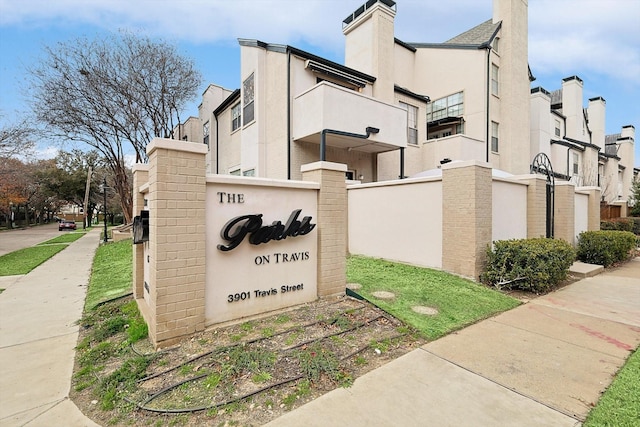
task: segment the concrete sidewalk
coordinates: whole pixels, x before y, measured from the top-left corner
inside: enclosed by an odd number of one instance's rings
[[[0,296],[0,426],[63,426],[76,427],[97,425],[83,415],[68,397],[78,335],[78,327],[75,323],[81,316],[93,258],[99,239],[100,231],[95,229],[26,275],[0,278],[0,288],[7,288]]]
[[[636,258],[622,267],[585,279],[490,319],[481,322],[426,345],[356,380],[351,388],[335,390],[271,422],[268,426],[496,426],[579,426],[629,355],[640,343],[640,258]]]

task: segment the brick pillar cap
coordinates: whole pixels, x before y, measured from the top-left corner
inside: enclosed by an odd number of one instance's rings
[[[301,166],[301,172],[308,172],[316,170],[331,170],[341,172],[347,172],[347,165],[343,164],[324,161],[314,162],[315,163],[306,164]]]
[[[142,172],[149,171],[150,169],[150,165],[148,164],[141,163],[137,163],[133,165],[132,170],[133,172],[142,171]]]
[[[208,151],[208,146],[200,143],[188,142],[170,139],[160,138],[155,138],[147,145],[146,149],[147,155],[151,155],[156,149],[167,149],[175,151],[182,151],[202,154],[206,154]]]
[[[492,169],[491,164],[486,162],[475,160],[468,160],[466,161],[456,161],[444,164],[441,167],[442,170],[446,170],[460,168],[476,166],[485,168]]]
[[[585,186],[581,187],[577,187],[576,190],[577,191],[587,192],[592,191],[599,191],[600,189],[600,187],[594,186]]]

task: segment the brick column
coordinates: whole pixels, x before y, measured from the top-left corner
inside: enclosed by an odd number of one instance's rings
[[[318,162],[304,165],[301,168],[303,180],[320,183],[318,195],[318,214],[317,223],[318,237],[317,288],[319,297],[338,294],[344,294],[346,286],[346,249],[347,227],[347,195],[345,179],[346,165],[328,162]]]
[[[205,157],[208,147],[202,144],[155,138],[147,147],[149,158],[149,186],[148,201],[150,213],[149,262],[149,303],[145,318],[149,326],[149,334],[156,348],[170,345],[182,337],[204,329],[205,321],[205,231],[206,175]],[[143,299],[139,304],[146,304]]]
[[[442,238],[442,268],[447,271],[477,280],[483,270],[486,263],[486,250],[492,239],[492,170],[489,164],[476,161],[467,161],[446,164],[442,166],[443,177],[442,186],[443,231]]]
[[[137,216],[144,207],[144,193],[140,191],[141,187],[148,183],[149,169],[149,164],[135,164],[133,168],[133,215]],[[134,298],[138,299],[143,298],[144,272],[144,247],[141,243],[133,246],[133,290]]]
[[[559,239],[563,239],[571,244],[575,244],[575,186],[569,182],[560,182],[556,181],[555,186],[554,215],[554,238]]]
[[[516,179],[524,181],[528,184],[527,195],[527,237],[530,238],[546,237],[546,192],[547,184],[545,176],[532,174],[534,175],[526,175],[515,177]]]

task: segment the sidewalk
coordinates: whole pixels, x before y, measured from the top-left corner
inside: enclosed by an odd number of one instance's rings
[[[636,258],[624,266],[580,281],[497,316],[430,343],[356,380],[351,388],[337,389],[271,422],[268,426],[473,426],[579,426],[631,352],[640,344],[640,258]]]
[[[93,258],[99,239],[100,231],[95,229],[25,276],[0,277],[0,288],[7,288],[0,297],[0,426],[48,426],[97,426],[92,421],[85,417],[68,397],[78,335],[78,328],[75,323],[81,316]]]
[[[269,426],[528,426],[579,426],[631,352],[640,344],[640,257],[622,267],[582,280],[560,290],[430,343],[356,380],[352,387],[333,391],[271,422]],[[68,397],[78,331],[75,321],[80,318],[93,257],[99,238],[99,230],[94,230],[27,275],[0,278],[0,287],[8,288],[0,297],[0,426],[97,426],[82,414]]]

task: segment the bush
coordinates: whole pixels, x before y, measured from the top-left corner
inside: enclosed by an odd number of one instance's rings
[[[617,262],[623,261],[630,257],[637,244],[637,238],[633,233],[626,231],[602,230],[600,231],[587,231],[580,234],[578,238],[578,247],[577,256],[580,261],[588,263],[602,265],[607,267]]]
[[[632,218],[618,218],[603,221],[601,221],[600,226],[600,230],[609,230],[626,231],[633,232],[634,226],[634,222]]]
[[[487,252],[488,259],[487,270],[481,277],[483,281],[498,288],[519,289],[537,293],[549,291],[554,288],[567,277],[568,270],[575,259],[576,253],[572,246],[567,241],[542,238],[499,241],[494,242],[494,249],[489,248]]]

